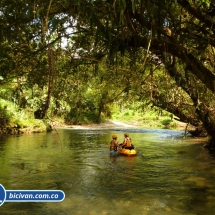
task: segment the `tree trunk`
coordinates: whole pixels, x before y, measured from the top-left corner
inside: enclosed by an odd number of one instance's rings
[[[49,68],[48,87],[47,95],[44,106],[43,105],[42,110],[40,109],[36,110],[34,113],[35,118],[38,119],[43,119],[46,115],[50,105],[50,102],[53,89],[54,84],[55,66],[55,61],[54,52],[53,50],[49,48],[48,51],[48,68]]]
[[[183,88],[185,92],[189,95],[193,102],[195,110],[196,119],[199,119],[202,123],[209,136],[213,139],[212,143],[215,147],[215,141],[214,143],[215,137],[215,108],[211,103],[211,99],[206,100],[204,94],[201,97],[198,92],[202,92],[202,84],[195,85],[194,86],[190,80],[189,82],[189,78],[188,76],[186,81],[184,77],[183,77],[181,73],[177,71],[174,65],[170,65],[166,67],[168,72],[171,76],[171,77],[175,79],[176,83],[177,84]],[[213,97],[213,95],[211,92],[211,97]],[[192,125],[192,121],[187,121],[190,122]],[[210,98],[210,95],[207,96]],[[209,91],[208,94],[210,93]]]
[[[48,90],[46,99],[45,104],[43,111],[44,116],[46,115],[50,105],[51,96],[53,89],[54,82],[55,68],[55,64],[54,51],[50,48],[48,49],[49,71],[49,75]]]

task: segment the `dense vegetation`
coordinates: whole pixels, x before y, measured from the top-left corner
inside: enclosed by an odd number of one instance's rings
[[[19,2],[4,0],[0,2],[0,23],[1,27],[0,36],[1,43],[0,64],[0,98],[12,103],[21,110],[25,110],[37,119],[59,117],[70,123],[77,123],[91,121],[100,121],[104,118],[111,118],[115,106],[122,112],[127,108],[132,108],[139,112],[155,107],[161,108],[176,116],[182,121],[207,131],[213,146],[215,138],[215,97],[215,75],[214,71],[215,53],[215,3],[211,0],[91,0],[36,0],[32,1],[26,0]],[[1,104],[0,109],[1,127],[9,123],[7,107]]]

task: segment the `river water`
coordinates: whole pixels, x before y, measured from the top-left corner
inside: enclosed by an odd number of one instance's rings
[[[113,129],[59,129],[50,133],[33,134],[18,136],[11,136],[0,139],[0,183],[8,190],[63,190],[66,198],[61,202],[31,203],[27,202],[17,203],[5,202],[0,208],[0,214],[7,215],[104,215],[182,215],[213,215],[215,210],[215,159],[203,146],[205,140],[190,138],[183,139],[183,131],[152,129]],[[137,157],[110,156],[108,147],[113,133],[118,134],[118,141],[122,143],[124,131],[129,132],[138,153]]]

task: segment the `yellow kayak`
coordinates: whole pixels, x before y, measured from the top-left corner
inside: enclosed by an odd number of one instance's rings
[[[133,156],[137,155],[137,151],[134,149],[129,149],[121,148],[123,149],[119,149],[118,152],[120,154],[129,156]]]

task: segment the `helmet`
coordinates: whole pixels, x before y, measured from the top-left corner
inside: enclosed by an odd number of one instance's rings
[[[115,134],[113,134],[112,137],[113,139],[117,139],[117,135]]]
[[[129,134],[127,133],[125,133],[124,136],[129,137]]]

